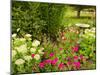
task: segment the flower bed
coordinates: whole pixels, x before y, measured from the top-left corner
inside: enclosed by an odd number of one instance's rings
[[[78,28],[74,27],[69,27],[68,29],[63,31],[59,33],[58,42],[56,43],[50,41],[50,40],[46,42],[40,43],[42,42],[36,39],[32,39],[32,35],[28,34],[25,35],[19,38],[17,35],[18,34],[13,34],[12,37],[12,72],[13,74],[18,73],[29,73],[44,72],[48,72],[63,71],[78,70],[91,69],[95,69],[96,61],[96,56],[95,58],[96,50],[95,41],[96,43],[95,36],[95,28],[87,29],[85,29],[84,34],[80,34]]]

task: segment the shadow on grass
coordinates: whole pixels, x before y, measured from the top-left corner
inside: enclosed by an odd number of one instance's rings
[[[73,16],[68,18],[75,19],[95,19],[95,17],[85,16],[75,17],[77,16]]]

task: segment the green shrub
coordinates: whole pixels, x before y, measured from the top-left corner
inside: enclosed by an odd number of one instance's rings
[[[12,4],[12,33],[16,33],[17,32],[16,29],[19,28],[20,28],[20,34],[17,35],[21,35],[21,36],[26,33],[28,33],[32,34],[33,38],[38,38],[36,39],[42,40],[42,39],[45,33],[47,36],[48,37],[52,38],[56,40],[56,38],[58,35],[59,29],[62,27],[61,22],[62,24],[63,13],[65,5],[55,4],[44,3],[40,3],[24,2],[13,1]]]

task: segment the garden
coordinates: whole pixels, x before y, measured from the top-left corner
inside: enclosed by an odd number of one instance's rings
[[[95,6],[78,5],[64,4],[52,3],[34,2],[12,1],[12,11],[11,15],[12,31],[12,36],[11,40],[12,50],[11,49],[12,57],[12,66],[11,64],[12,69],[12,73],[13,75],[20,74],[31,73],[60,72],[67,71],[86,70],[91,70],[96,69],[96,18],[95,13],[96,15],[96,10]]]

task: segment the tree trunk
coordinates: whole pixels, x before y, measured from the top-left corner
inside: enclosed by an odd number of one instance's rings
[[[82,11],[78,10],[77,13],[77,18],[80,18],[80,12]]]

